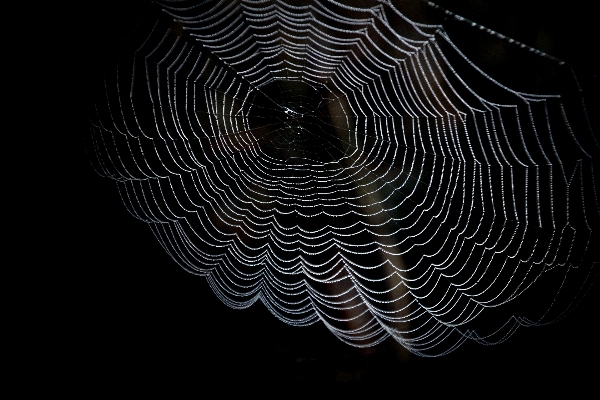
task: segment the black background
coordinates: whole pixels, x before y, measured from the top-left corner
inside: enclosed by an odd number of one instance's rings
[[[229,309],[214,296],[203,278],[193,277],[174,264],[160,247],[147,226],[131,217],[121,203],[114,182],[97,176],[88,163],[81,138],[87,127],[80,104],[88,81],[118,40],[130,31],[142,15],[145,2],[62,2],[45,5],[37,22],[28,26],[38,32],[22,44],[31,68],[27,84],[32,84],[25,105],[33,111],[26,123],[37,168],[26,176],[33,200],[27,215],[31,220],[24,257],[38,266],[29,273],[42,288],[36,294],[33,329],[38,339],[30,368],[60,372],[51,384],[67,389],[74,380],[94,389],[110,389],[124,382],[131,390],[148,387],[167,376],[175,376],[197,388],[198,395],[222,378],[232,383],[226,389],[248,389],[248,394],[284,383],[290,391],[312,389],[315,383],[337,384],[347,387],[362,386],[370,390],[390,389],[401,395],[409,391],[439,391],[487,396],[492,389],[550,393],[559,388],[584,393],[586,389],[599,392],[593,384],[598,375],[598,286],[568,318],[554,325],[538,328],[522,328],[506,343],[486,348],[469,342],[448,356],[432,359],[409,357],[391,342],[366,351],[345,346],[319,324],[305,328],[290,327],[272,317],[260,303],[242,311]],[[568,9],[537,0],[532,2],[504,1],[477,1],[439,2],[447,8],[534,46],[542,32],[544,50],[574,64],[586,91],[597,95],[597,35],[593,31],[593,11],[570,4]],[[598,108],[592,101],[591,116],[595,118]],[[473,382],[484,383],[479,389]]]

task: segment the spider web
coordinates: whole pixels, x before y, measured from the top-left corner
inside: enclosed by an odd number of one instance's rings
[[[415,355],[447,354],[469,338],[488,345],[506,340],[518,327],[548,323],[562,318],[586,292],[597,273],[598,255],[593,251],[600,212],[595,168],[599,147],[590,126],[575,82],[563,62],[427,2],[431,10],[476,33],[504,41],[563,72],[570,92],[547,95],[524,93],[501,84],[476,66],[452,41],[445,26],[409,20],[400,6],[387,1],[211,1],[159,1],[121,47],[117,58],[108,64],[87,108],[91,126],[87,149],[99,174],[116,180],[122,200],[132,215],[148,224],[167,253],[186,270],[205,277],[216,295],[230,307],[245,308],[259,300],[278,318],[291,325],[323,324],[341,340],[354,346],[373,346],[391,336]]]

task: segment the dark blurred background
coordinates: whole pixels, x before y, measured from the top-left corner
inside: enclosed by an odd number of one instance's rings
[[[134,28],[144,11],[146,2],[89,2],[59,1],[44,5],[40,21],[29,25],[40,32],[27,43],[28,54],[34,61],[35,74],[29,75],[41,92],[31,103],[42,112],[31,116],[32,138],[40,151],[41,168],[29,179],[36,192],[34,235],[40,254],[31,254],[43,269],[36,276],[49,292],[39,302],[39,317],[35,327],[42,337],[39,344],[40,368],[64,368],[65,385],[74,378],[90,387],[106,388],[120,381],[144,385],[148,380],[173,374],[192,384],[213,385],[216,378],[225,378],[244,387],[290,384],[288,390],[312,388],[315,383],[331,383],[348,387],[389,388],[401,394],[411,390],[474,393],[486,397],[490,390],[509,390],[518,383],[526,383],[526,390],[537,393],[567,386],[572,391],[597,390],[592,384],[598,375],[597,359],[600,355],[598,319],[599,290],[598,285],[575,311],[561,322],[543,328],[521,328],[508,342],[488,348],[468,342],[448,356],[430,360],[408,355],[391,342],[364,351],[344,345],[319,324],[305,328],[292,328],[272,317],[261,303],[242,311],[229,309],[214,296],[204,279],[188,274],[169,259],[146,225],[132,218],[121,203],[114,183],[97,175],[88,164],[81,136],[87,130],[80,105],[87,83],[119,40]],[[439,5],[571,63],[589,94],[597,97],[598,46],[593,7],[577,1],[556,5],[539,0],[526,2],[512,1],[440,1]],[[474,34],[457,44],[478,53],[479,40]],[[482,393],[470,385],[476,380],[489,385]],[[598,105],[592,101],[591,118],[598,118]],[[424,6],[416,2],[413,11],[418,13]]]

